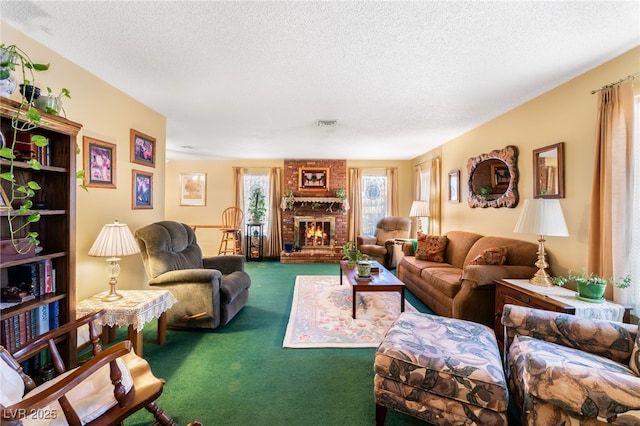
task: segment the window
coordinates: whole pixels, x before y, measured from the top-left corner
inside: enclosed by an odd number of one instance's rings
[[[244,229],[246,229],[246,224],[252,222],[251,211],[251,196],[257,188],[265,197],[265,205],[266,211],[261,222],[264,223],[263,232],[266,234],[269,227],[269,211],[268,206],[270,205],[268,200],[269,194],[269,175],[266,173],[248,173],[250,172],[244,174],[244,193],[245,197],[243,209],[244,213]]]
[[[387,179],[386,175],[362,175],[362,230],[364,235],[373,235],[376,229],[376,225],[379,220],[387,216],[388,209],[387,202]]]
[[[420,170],[420,189],[419,200],[428,201],[430,200],[431,174],[430,168],[425,168]]]

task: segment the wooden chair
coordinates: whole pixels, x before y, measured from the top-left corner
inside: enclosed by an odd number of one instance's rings
[[[229,207],[222,212],[222,238],[220,244],[218,255],[235,254],[242,254],[241,235],[241,230],[244,214],[242,210],[236,207]]]
[[[154,376],[148,363],[133,352],[130,341],[120,342],[102,351],[94,322],[105,312],[101,311],[86,316],[74,322],[63,325],[38,337],[11,354],[0,345],[0,374],[2,378],[2,388],[0,397],[1,423],[9,425],[28,425],[46,416],[56,424],[83,425],[107,425],[122,424],[123,420],[143,407],[155,417],[154,425],[177,426],[173,419],[157,405],[156,401],[162,392],[164,381]],[[56,344],[64,340],[67,333],[76,333],[77,328],[88,323],[93,357],[79,367],[67,371]],[[54,369],[59,376],[39,386],[23,370],[20,363],[40,353],[49,348]],[[190,426],[199,426],[200,422],[190,422]]]

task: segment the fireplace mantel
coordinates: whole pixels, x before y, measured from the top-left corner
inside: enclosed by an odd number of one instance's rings
[[[349,210],[349,203],[346,198],[330,197],[293,197],[293,202],[294,206],[296,203],[300,205],[309,204],[333,204],[338,203],[342,205],[342,210],[345,211]],[[281,208],[284,210],[290,210],[291,206],[290,199],[283,197],[281,204]],[[331,207],[329,205],[329,210]]]

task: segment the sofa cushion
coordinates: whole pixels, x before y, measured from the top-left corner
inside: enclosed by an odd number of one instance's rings
[[[483,237],[482,235],[465,231],[450,231],[445,234],[447,236],[448,240],[447,246],[445,252],[445,262],[450,264],[458,268],[462,268],[466,257],[471,248],[479,239]]]
[[[501,412],[506,411],[508,403],[508,392],[499,351],[494,333],[490,328],[473,322],[427,314],[405,312],[400,315],[389,330],[375,353],[374,370],[377,375],[416,389],[411,393],[417,395],[423,392],[433,395],[438,395],[443,401],[441,406],[447,405],[447,400],[455,401],[471,406],[482,407]]]
[[[504,246],[500,247],[494,247],[483,250],[480,254],[470,261],[468,265],[502,265],[505,263],[508,251],[508,248]]]
[[[418,244],[415,257],[419,259],[437,262],[444,262],[444,254],[448,240],[446,236],[426,235],[428,234],[418,233]]]
[[[636,375],[640,376],[640,321],[638,324],[638,332],[637,332],[629,364],[631,369]]]
[[[452,267],[447,264],[442,264],[446,267],[432,267],[423,269],[419,277],[429,283],[429,285],[450,298],[453,299],[460,290],[462,282],[461,278],[462,274],[462,270]]]
[[[509,350],[510,368],[515,382],[522,386],[520,393],[563,408],[578,415],[603,420],[615,420],[616,416],[634,417],[640,418],[640,380],[627,366],[604,357],[526,336],[515,336]]]
[[[508,247],[508,252],[504,265],[528,265],[532,266],[538,261],[537,249],[538,251],[538,245],[534,243],[505,237],[485,236],[476,241],[469,250],[465,258],[464,264],[465,266],[485,250],[496,247]]]
[[[405,255],[400,261],[402,265],[402,269],[411,275],[420,276],[423,270],[427,268],[438,267],[440,268],[445,267],[453,267],[446,263],[442,263],[418,259],[414,256],[409,256]]]

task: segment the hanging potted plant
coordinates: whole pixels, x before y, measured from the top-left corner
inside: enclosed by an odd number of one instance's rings
[[[64,116],[66,117],[66,113],[62,105],[62,97],[71,98],[69,90],[63,87],[60,92],[57,96],[54,96],[51,88],[47,87],[47,95],[40,96],[35,100],[34,105],[37,109],[52,114],[59,115],[62,110]]]
[[[17,159],[15,153],[15,147],[19,132],[27,132],[38,127],[41,120],[41,114],[31,106],[31,101],[35,94],[22,89],[20,105],[11,121],[12,132],[6,143],[0,150],[0,158],[7,160],[10,165],[0,174],[0,178],[6,185],[7,191],[6,210],[7,208],[6,221],[8,239],[12,248],[16,254],[28,256],[32,254],[35,246],[39,245],[38,233],[29,229],[30,224],[40,220],[40,212],[31,210],[33,206],[33,198],[40,187],[36,181],[19,182],[14,173],[14,166]],[[16,46],[1,44],[0,49],[3,52],[0,67],[5,72],[0,72],[0,78],[8,78],[7,72],[19,70],[25,86],[30,86],[35,77],[35,72],[48,70],[49,65],[34,63],[25,52]],[[31,135],[31,143],[38,147],[45,147],[48,143],[47,138],[39,135]],[[29,158],[25,163],[34,170],[39,170],[43,167],[37,158]]]
[[[584,269],[580,275],[574,274],[570,270],[567,276],[561,277],[553,277],[552,280],[557,286],[562,286],[570,282],[574,282],[578,293],[577,296],[580,300],[596,303],[601,303],[605,301],[603,297],[607,285],[610,284],[618,288],[628,288],[632,282],[630,276],[617,280],[604,278],[593,274],[587,275]]]
[[[251,217],[252,223],[257,224],[262,223],[263,216],[266,214],[265,197],[260,187],[256,187],[251,194],[249,201],[249,213]]]

